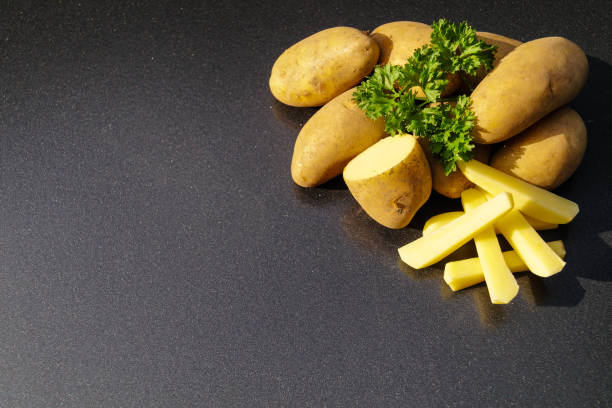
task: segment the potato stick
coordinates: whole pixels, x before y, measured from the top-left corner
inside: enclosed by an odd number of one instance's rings
[[[510,211],[513,206],[512,197],[507,193],[502,193],[486,202],[473,211],[465,214],[428,235],[420,238],[402,247],[398,251],[402,260],[413,268],[419,269],[434,264],[470,240],[474,235],[492,224],[502,216]]]
[[[481,266],[487,285],[488,292],[492,303],[497,304],[508,304],[517,294],[519,289],[515,279],[506,264],[496,235],[492,226],[490,226],[473,236]],[[481,205],[487,201],[485,195],[476,189],[471,188],[462,192],[461,199],[465,212],[469,213],[473,211],[477,211],[478,206]]]
[[[479,258],[471,258],[463,260],[450,262],[445,265],[444,276],[445,281],[454,292],[480,283],[485,281],[484,275],[482,269]],[[502,253],[505,262],[511,272],[515,273],[528,271],[528,267],[515,251],[511,250]],[[558,256],[564,259],[566,252],[562,241],[558,240],[547,243]]]
[[[422,233],[425,236],[451,221],[463,215],[463,211],[452,211],[438,214],[430,218],[425,222]],[[535,230],[550,230],[558,228],[558,224],[552,224],[523,215],[525,218]],[[496,234],[502,234],[496,228],[495,230]]]
[[[527,265],[530,271],[535,274],[542,277],[549,277],[561,271],[566,264],[545,242],[541,237],[529,224],[518,210],[514,209],[496,221],[495,225],[502,233],[506,239]]]
[[[479,187],[494,195],[504,192],[508,192],[512,194],[516,209],[529,216],[550,223],[564,224],[570,222],[580,212],[577,204],[560,196],[502,172],[476,160],[471,160],[467,162],[461,161],[457,163],[459,168],[466,177]]]

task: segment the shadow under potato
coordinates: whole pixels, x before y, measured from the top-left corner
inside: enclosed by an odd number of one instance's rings
[[[612,139],[609,134],[612,127],[612,66],[598,58],[589,56],[589,78],[584,88],[575,100],[570,105],[583,117],[587,130],[587,146],[584,158],[576,173],[567,181],[554,191],[555,193],[579,203],[580,212],[574,221],[567,225],[567,235],[564,239],[567,250],[567,262],[573,272],[578,276],[600,281],[612,281],[612,244],[604,240],[605,233],[612,230],[612,177],[610,153],[612,149]]]
[[[296,132],[295,135],[297,138],[297,135],[303,126],[318,109],[319,108],[294,107],[283,104],[271,96],[270,97],[271,101],[270,102],[272,109],[273,116],[276,122]]]

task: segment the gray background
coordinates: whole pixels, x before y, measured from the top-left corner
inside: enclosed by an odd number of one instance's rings
[[[0,407],[257,407],[261,406],[564,407],[611,406],[612,244],[610,151],[612,54],[608,2],[361,1],[211,2],[49,2],[0,1]],[[288,173],[295,136],[314,109],[288,108],[274,101],[266,84],[275,58],[294,42],[325,28],[344,24],[366,30],[397,19],[430,23],[439,17],[469,21],[474,27],[525,41],[558,34],[577,42],[590,57],[590,81],[573,105],[586,121],[590,141],[583,165],[557,193],[580,203],[581,212],[573,223],[543,235],[548,239],[564,239],[568,264],[562,273],[545,280],[526,274],[517,275],[521,292],[509,306],[491,306],[484,285],[453,294],[442,281],[442,264],[417,272],[399,262],[397,247],[419,236],[424,220],[438,212],[461,208],[459,203],[434,194],[409,227],[396,232],[377,225],[364,214],[338,178],[317,189],[295,187]]]

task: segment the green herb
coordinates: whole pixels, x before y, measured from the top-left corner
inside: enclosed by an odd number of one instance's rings
[[[475,121],[475,116],[470,109],[471,101],[468,96],[462,95],[456,98],[442,99],[441,94],[448,83],[447,75],[456,73],[474,75],[479,68],[491,69],[496,48],[478,39],[473,28],[464,22],[457,25],[442,19],[432,24],[431,43],[416,50],[404,66],[395,65],[377,66],[371,76],[358,87],[353,96],[360,108],[372,119],[385,118],[385,131],[390,135],[409,133],[428,139],[431,151],[442,161],[446,175],[456,170],[456,161],[461,160],[471,160],[473,147],[471,134]],[[418,97],[414,87],[420,87],[426,97]],[[455,104],[443,103],[455,100]]]

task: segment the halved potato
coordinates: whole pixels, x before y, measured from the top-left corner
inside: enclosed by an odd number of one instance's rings
[[[426,202],[430,195],[432,186],[430,169],[425,154],[414,136],[410,135],[399,135],[382,139],[355,157],[344,169],[343,176],[347,186],[352,194],[368,215],[381,224],[390,228],[403,228],[409,223],[418,209]]]

